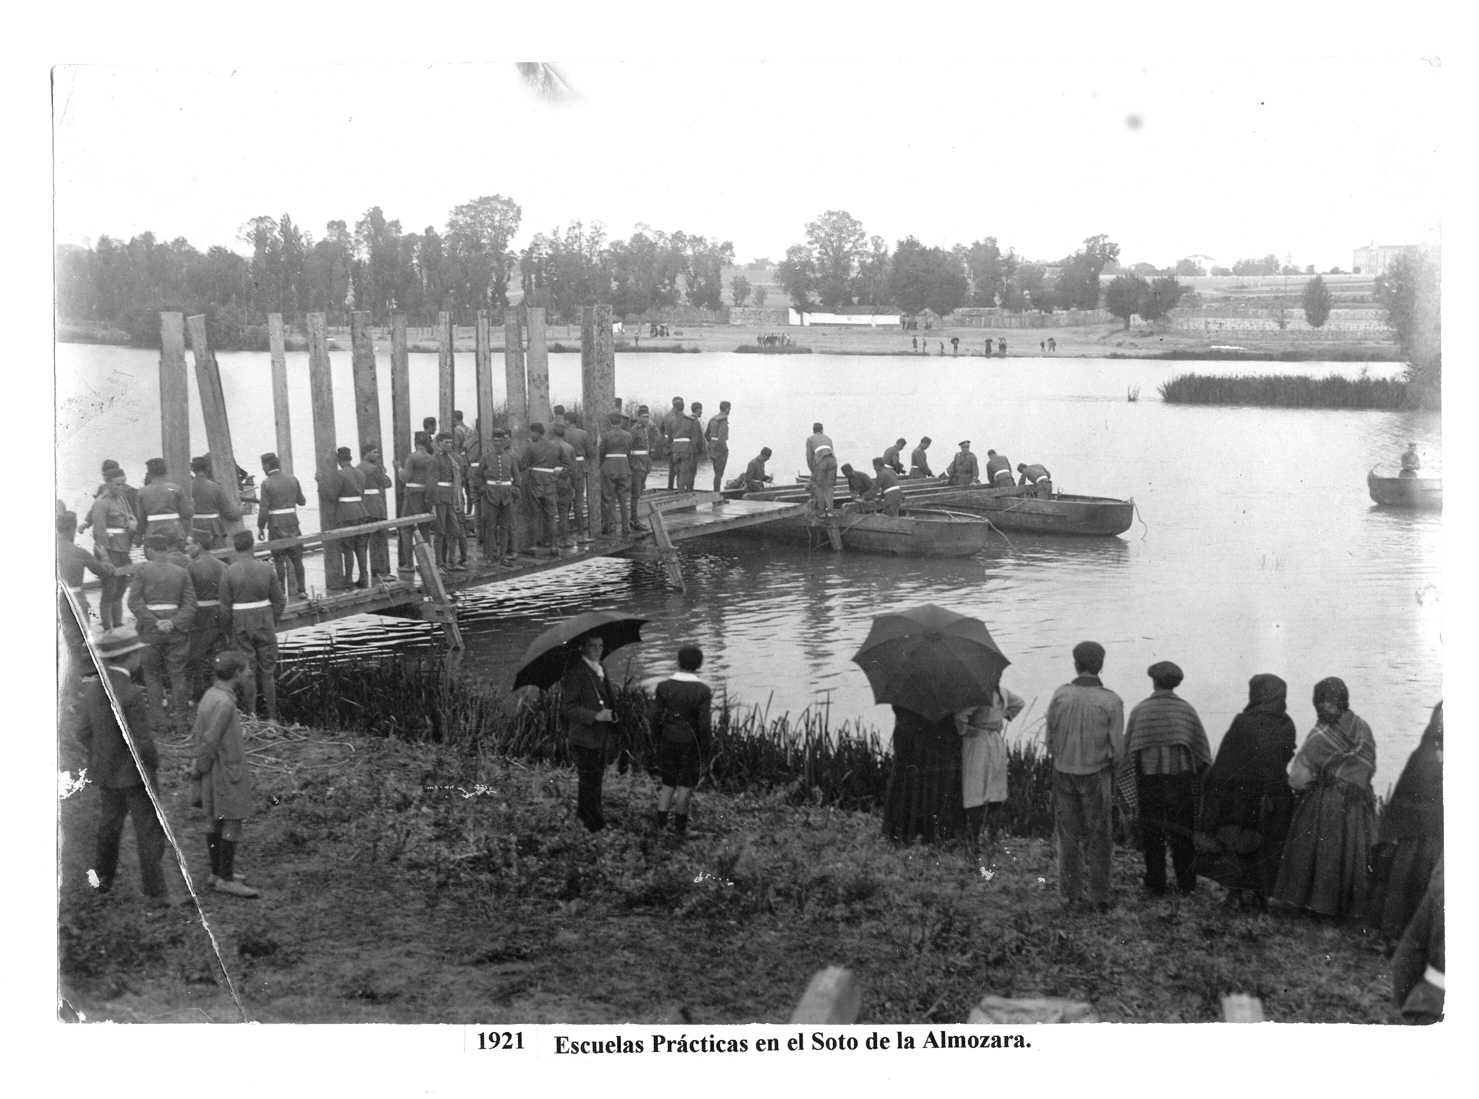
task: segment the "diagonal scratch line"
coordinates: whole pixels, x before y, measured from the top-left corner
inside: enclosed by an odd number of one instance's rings
[[[66,597],[110,703],[113,714],[141,777],[147,777],[148,770],[141,758],[117,697],[111,678],[90,634],[88,619],[74,593],[58,578],[57,587]],[[220,967],[228,989],[243,1022],[250,1021],[225,964],[217,938],[205,914],[184,856],[152,783],[146,779],[144,786],[171,847]]]

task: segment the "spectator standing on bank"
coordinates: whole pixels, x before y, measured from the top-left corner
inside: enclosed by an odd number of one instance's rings
[[[661,785],[657,801],[656,822],[659,829],[666,827],[671,810],[674,833],[682,834],[687,831],[692,793],[700,777],[702,756],[707,755],[710,746],[712,690],[696,675],[703,662],[703,653],[697,646],[685,645],[677,653],[678,671],[656,687],[650,713],[650,722],[658,743],[658,760]]]
[[[238,708],[238,694],[251,688],[254,673],[246,655],[236,650],[218,654],[214,668],[215,683],[201,697],[192,731],[193,753],[194,804],[203,810],[210,827],[206,835],[211,867],[207,883],[218,892],[244,898],[256,898],[258,891],[246,885],[235,873],[235,855],[244,819],[250,815],[252,792]]]

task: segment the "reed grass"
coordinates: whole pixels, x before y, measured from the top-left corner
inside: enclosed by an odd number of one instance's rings
[[[1160,385],[1159,390],[1165,403],[1174,403],[1304,408],[1373,409],[1401,410],[1413,407],[1413,397],[1407,380],[1362,377],[1353,380],[1332,374],[1321,379],[1309,376],[1181,374]]]

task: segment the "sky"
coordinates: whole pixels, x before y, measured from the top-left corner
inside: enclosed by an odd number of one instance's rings
[[[891,244],[907,234],[944,247],[990,235],[1031,259],[1057,259],[1097,232],[1120,244],[1122,261],[1165,264],[1198,252],[1225,261],[1270,253],[1321,269],[1351,266],[1353,249],[1369,242],[1437,241],[1441,232],[1440,185],[1450,89],[1438,54],[1273,57],[1261,62],[1240,51],[1045,66],[1040,58],[942,61],[934,49],[893,55],[759,61],[662,53],[629,61],[559,62],[577,102],[549,105],[525,92],[511,63],[166,66],[64,65],[53,71],[55,234],[59,244],[142,232],[240,248],[238,229],[250,216],[287,214],[318,237],[331,218],[353,222],[375,204],[410,232],[444,224],[451,207],[481,195],[502,193],[524,209],[517,243],[571,221],[602,222],[612,237],[628,237],[638,223],[733,241],[739,259],[780,258],[819,212],[843,208]]]

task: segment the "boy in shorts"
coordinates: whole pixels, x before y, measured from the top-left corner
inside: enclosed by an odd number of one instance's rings
[[[700,775],[700,756],[708,752],[711,732],[711,689],[696,674],[703,661],[702,651],[696,646],[684,645],[677,653],[678,671],[657,686],[649,718],[658,742],[658,763],[661,785],[657,803],[656,822],[659,830],[665,828],[671,811],[674,831],[679,834],[686,833],[691,797]]]

